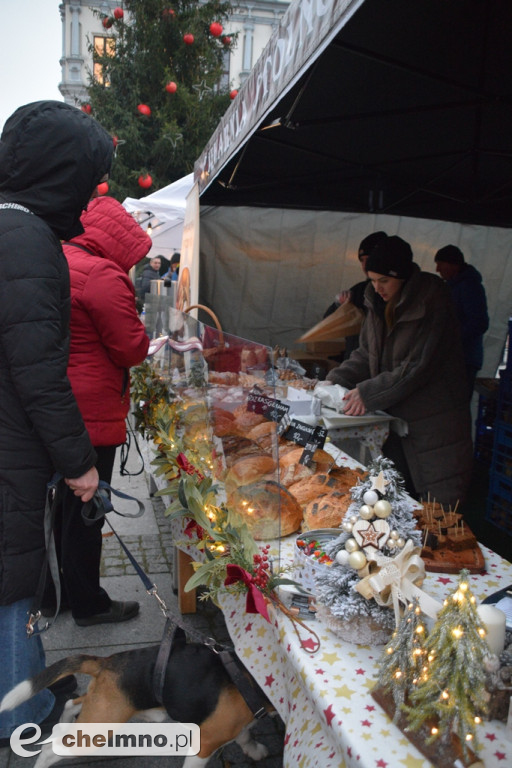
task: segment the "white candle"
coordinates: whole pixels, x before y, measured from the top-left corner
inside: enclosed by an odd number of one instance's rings
[[[504,649],[505,643],[505,638],[506,618],[505,613],[493,605],[486,604],[482,604],[477,607],[477,612],[486,632],[485,639],[492,653],[499,656]]]

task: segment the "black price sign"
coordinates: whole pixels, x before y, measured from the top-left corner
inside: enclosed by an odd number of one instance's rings
[[[300,421],[292,420],[290,425],[284,434],[283,437],[299,445],[305,446],[309,443],[316,445],[315,450],[323,447],[327,434],[327,429],[324,427],[314,427]]]
[[[254,387],[249,393],[247,401],[247,410],[256,413],[263,415],[268,421],[280,422],[283,417],[289,412],[289,406],[280,402],[279,400],[265,396],[260,388]]]

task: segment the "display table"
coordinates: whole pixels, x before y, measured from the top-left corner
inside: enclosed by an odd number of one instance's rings
[[[391,428],[395,429],[399,434],[403,435],[407,433],[407,426],[405,422],[381,411],[369,413],[362,416],[346,416],[327,408],[322,408],[321,415],[321,422],[328,430],[329,437],[334,444],[350,439],[356,439],[361,443],[360,458],[361,464],[365,464],[364,449],[368,448],[373,461],[382,453],[382,448],[389,434]]]
[[[287,768],[314,768],[427,768],[431,765],[394,725],[371,697],[370,692],[378,677],[378,662],[384,646],[358,646],[339,640],[321,621],[311,621],[310,625],[320,637],[321,647],[315,654],[309,654],[302,648],[290,621],[279,611],[272,611],[273,624],[269,624],[259,615],[245,613],[245,595],[226,595],[221,603],[228,629],[239,657],[254,676],[276,708],[286,725],[283,765]],[[489,721],[480,726],[479,737],[482,747],[479,753],[487,768],[503,767],[512,764],[512,734],[501,721]],[[512,565],[484,547],[486,574],[469,576],[471,589],[479,601],[512,582]],[[456,575],[429,573],[424,584],[425,591],[440,600],[456,589],[458,579]],[[291,558],[293,536],[281,548],[282,556]],[[308,634],[301,630],[307,642]]]

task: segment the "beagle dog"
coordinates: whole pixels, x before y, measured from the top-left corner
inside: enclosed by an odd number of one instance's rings
[[[248,730],[255,717],[242,695],[233,683],[217,653],[209,646],[199,643],[188,643],[183,639],[175,638],[165,672],[161,695],[163,706],[157,700],[153,685],[153,674],[159,650],[158,646],[129,650],[104,657],[89,655],[77,655],[64,658],[44,670],[36,676],[19,684],[5,695],[0,705],[0,712],[12,709],[63,677],[74,674],[84,674],[92,677],[87,692],[81,697],[67,701],[61,722],[94,723],[122,723],[134,718],[145,721],[162,722],[168,717],[177,722],[194,723],[200,726],[201,744],[199,754],[185,757],[183,768],[203,768],[211,757],[220,747],[233,740],[237,741],[246,755],[257,761],[267,756],[268,752],[265,746],[254,741]],[[34,768],[47,768],[63,758],[53,753],[51,743],[43,746]]]

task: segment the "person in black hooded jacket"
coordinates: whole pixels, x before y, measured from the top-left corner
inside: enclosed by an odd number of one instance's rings
[[[45,548],[43,523],[47,484],[58,471],[70,488],[85,502],[93,496],[97,486],[96,457],[67,377],[70,301],[69,274],[60,239],[68,240],[84,231],[79,220],[99,182],[109,173],[113,154],[113,139],[94,119],[78,109],[57,101],[40,101],[20,107],[6,122],[0,140],[0,392],[0,638],[3,660],[0,670],[0,700],[14,685],[44,668],[44,655],[38,635],[28,639],[24,631],[31,600],[35,594],[44,558]],[[0,738],[5,741],[16,726],[27,722],[42,723],[55,705],[54,695],[47,689],[17,709],[0,713]]]

